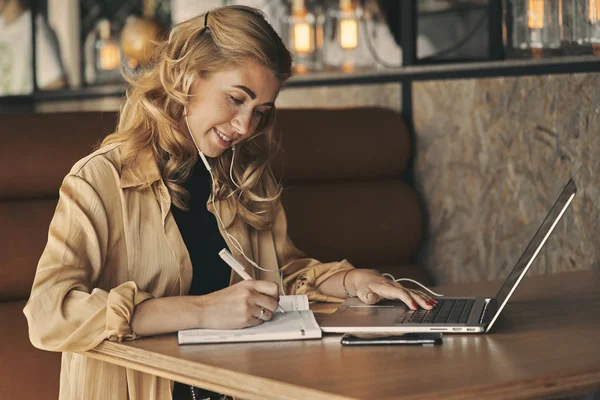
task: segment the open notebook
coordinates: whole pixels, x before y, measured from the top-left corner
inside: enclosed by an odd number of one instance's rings
[[[306,339],[322,338],[321,330],[309,308],[308,296],[304,295],[295,295],[293,296],[280,296],[280,304],[285,313],[278,312],[274,313],[272,319],[257,326],[241,329],[224,330],[206,329],[196,329],[182,330],[178,332],[178,344],[208,343],[242,342],[257,341],[298,340]]]

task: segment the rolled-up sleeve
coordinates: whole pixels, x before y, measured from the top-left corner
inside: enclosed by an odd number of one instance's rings
[[[273,233],[278,261],[284,276],[283,282],[286,294],[303,294],[307,295],[310,301],[335,302],[341,302],[345,299],[326,295],[319,290],[319,286],[333,275],[341,271],[345,271],[354,268],[346,259],[336,262],[332,262],[324,263],[315,259],[309,258],[301,251],[295,247],[288,234],[287,229],[287,219],[283,207],[280,203],[277,208],[277,214],[273,228]]]
[[[106,339],[115,340],[134,339],[136,335],[129,326],[135,306],[153,296],[143,291],[131,280],[106,290],[96,287],[107,259],[110,231],[107,213],[102,200],[94,188],[85,180],[77,175],[68,175],[61,185],[58,204],[49,229],[48,241],[38,265],[30,297],[24,309],[28,323],[30,340],[35,347],[51,351],[83,351],[91,349]]]

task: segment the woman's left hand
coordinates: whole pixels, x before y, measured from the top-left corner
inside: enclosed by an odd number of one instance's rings
[[[398,299],[404,302],[410,308],[414,310],[420,307],[429,310],[433,308],[437,303],[436,299],[421,291],[407,288],[398,283],[386,278],[374,270],[359,269],[355,269],[348,272],[346,279],[346,286],[350,295],[355,295],[362,301],[367,304],[374,304],[383,299]]]

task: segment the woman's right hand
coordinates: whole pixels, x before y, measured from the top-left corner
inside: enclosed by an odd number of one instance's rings
[[[214,329],[235,329],[258,325],[270,319],[277,308],[279,300],[279,286],[273,282],[261,280],[245,280],[221,290],[202,296],[189,296],[189,301],[198,308],[198,327]],[[261,317],[261,309],[265,310]]]
[[[258,325],[272,318],[272,313],[276,311],[279,299],[279,286],[274,282],[258,280],[248,280],[209,294],[201,296],[173,296],[146,300],[135,307],[130,323],[132,329],[138,336],[147,336],[175,332],[186,329],[200,328],[223,329],[235,329]],[[261,309],[265,310],[260,320]]]

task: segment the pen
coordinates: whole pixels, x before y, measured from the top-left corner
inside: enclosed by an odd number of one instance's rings
[[[245,269],[233,256],[228,250],[224,248],[219,252],[219,256],[239,275],[245,280],[252,280],[253,278],[247,273]],[[278,311],[284,313],[283,308],[278,303]]]

